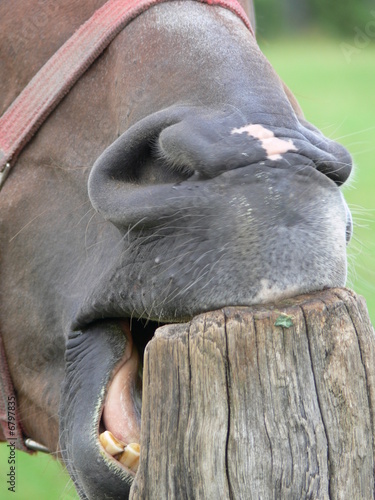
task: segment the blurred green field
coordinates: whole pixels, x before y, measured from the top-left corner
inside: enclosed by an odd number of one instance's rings
[[[8,463],[9,451],[6,444],[0,444],[0,499],[5,500],[9,499],[22,500],[78,500],[78,496],[69,477],[59,463],[51,457],[40,453],[34,456],[30,456],[22,452],[16,452],[16,484],[15,493],[8,491],[9,484],[7,484],[8,479],[9,467]]]
[[[345,58],[338,40],[299,39],[275,40],[271,43],[261,42],[262,49],[272,63],[279,74],[296,95],[305,113],[307,119],[320,128],[327,136],[339,140],[352,152],[357,168],[349,187],[345,188],[344,193],[353,212],[355,224],[354,237],[349,249],[349,271],[348,286],[365,296],[373,322],[375,323],[375,171],[373,164],[375,148],[375,40],[364,50],[354,55],[349,64]],[[40,454],[37,458],[18,453],[17,458],[17,494],[8,493],[6,487],[6,475],[9,471],[7,462],[8,452],[6,445],[0,445],[0,499],[42,500],[69,499],[77,498],[69,478],[52,458]]]

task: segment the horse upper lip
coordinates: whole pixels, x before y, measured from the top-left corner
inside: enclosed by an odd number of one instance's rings
[[[84,330],[97,321],[110,319],[117,320],[131,317],[129,313],[119,307],[116,313],[107,309],[110,309],[105,305],[109,302],[113,305],[112,301],[105,298],[101,300],[97,297],[96,290],[92,290],[97,298],[95,301],[89,299],[83,302],[77,313],[73,319],[71,325],[71,331],[77,331]]]

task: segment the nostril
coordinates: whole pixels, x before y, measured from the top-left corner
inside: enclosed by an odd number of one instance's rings
[[[126,195],[127,185],[131,184],[138,186],[142,183],[142,178],[146,179],[145,183],[149,184],[152,178],[156,183],[159,177],[163,182],[161,174],[156,171],[153,163],[159,164],[155,156],[155,143],[163,129],[172,125],[182,119],[184,108],[177,107],[164,110],[146,117],[135,124],[125,132],[101,154],[95,163],[90,174],[88,185],[89,197],[94,207],[104,215],[114,209],[116,211],[115,204],[110,201]]]
[[[335,181],[337,185],[341,185],[347,181],[351,173],[353,166],[353,162],[352,158],[350,154],[345,147],[335,141],[331,141],[330,145],[331,153],[336,159],[336,161],[331,173],[331,178]]]
[[[321,143],[322,151],[326,151],[322,159],[316,162],[317,169],[335,182],[339,186],[345,183],[348,179],[351,173],[353,166],[352,157],[345,147],[334,141],[326,139],[326,144],[323,148],[323,142]]]
[[[174,106],[143,118],[131,127],[103,152],[94,165],[89,178],[88,189],[91,202],[94,208],[107,219],[115,222],[130,220],[132,224],[145,217],[145,199],[151,207],[165,205],[161,192],[167,193],[170,186],[189,179],[204,179],[216,177],[227,170],[247,165],[250,160],[241,154],[236,144],[226,143],[233,140],[230,135],[230,128],[223,117],[219,120],[216,113],[187,106]],[[156,185],[160,187],[158,199],[152,187]]]
[[[183,151],[178,151],[176,155],[171,155],[163,142],[163,136],[165,136],[165,131],[173,127],[173,126],[163,130],[158,138],[154,142],[152,149],[151,156],[157,168],[161,168],[169,174],[168,182],[173,182],[173,178],[170,177],[174,174],[178,176],[177,181],[190,179],[195,173],[194,167],[187,157],[183,156]]]
[[[351,173],[353,166],[353,161],[351,155],[345,147],[337,142],[326,137],[316,128],[304,119],[300,119],[302,127],[300,130],[302,134],[314,148],[311,157],[315,164],[317,169],[336,183],[339,187],[347,181]],[[308,147],[306,151],[309,155]]]
[[[351,165],[345,164],[342,163],[333,158],[331,161],[325,162],[316,162],[316,167],[318,171],[325,175],[333,181],[334,181],[336,185],[341,186],[348,178],[350,174],[351,170]]]
[[[95,184],[108,180],[128,182],[139,182],[144,172],[148,167],[147,163],[154,154],[154,145],[161,131],[178,120],[176,113],[166,110],[164,112],[156,113],[145,118],[131,127],[104,151],[95,163],[92,170],[89,181],[89,187],[95,190]]]
[[[165,129],[169,129],[183,120],[187,112],[191,112],[191,108],[180,106],[174,106],[143,118],[124,133],[102,153],[95,163],[90,174],[88,184],[88,194],[93,207],[106,219],[112,222],[117,226],[125,227],[135,224],[147,225],[155,220],[155,210],[160,216],[169,210],[165,199],[174,199],[173,186],[191,177],[195,173],[188,163],[174,163],[166,160],[165,156],[160,153],[158,146],[159,137]]]
[[[227,150],[223,150],[223,140],[218,132],[215,128],[213,123],[205,123],[202,128],[203,121],[199,116],[189,117],[183,121],[165,129],[161,133],[157,142],[157,146],[160,156],[168,164],[179,169],[183,168],[185,172],[190,174],[189,177],[195,174],[193,179],[210,179],[218,176],[228,169],[228,165]],[[239,153],[234,150],[235,156]],[[235,165],[238,166],[238,158]]]
[[[155,143],[155,150],[159,158],[163,160],[166,164],[175,169],[179,169],[185,171],[189,177],[194,174],[196,165],[196,160],[194,157],[194,152],[189,150],[186,146],[188,142],[188,135],[184,129],[183,123],[179,123],[163,130]]]

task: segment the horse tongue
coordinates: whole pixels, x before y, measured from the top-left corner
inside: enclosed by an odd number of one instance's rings
[[[126,444],[131,443],[139,443],[140,439],[140,411],[136,408],[135,401],[138,373],[140,362],[138,353],[133,343],[131,334],[128,322],[124,322],[122,326],[128,341],[120,367],[111,382],[108,389],[102,417],[105,428],[111,432],[118,439]]]

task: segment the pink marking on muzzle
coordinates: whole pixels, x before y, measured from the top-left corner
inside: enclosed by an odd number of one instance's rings
[[[291,139],[287,140],[277,138],[272,131],[259,124],[250,124],[240,128],[236,128],[231,131],[231,134],[238,134],[247,133],[247,135],[261,141],[262,147],[266,151],[267,159],[275,161],[282,159],[282,154],[291,151],[298,151]]]

